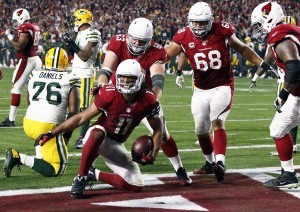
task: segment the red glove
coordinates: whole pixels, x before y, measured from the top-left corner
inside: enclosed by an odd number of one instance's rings
[[[153,165],[154,159],[152,155],[145,155],[143,152],[142,159],[137,163],[139,163],[144,166],[145,165]]]
[[[0,71],[0,81],[2,79],[3,75],[3,73],[1,69]]]
[[[91,95],[94,96],[97,94],[102,87],[104,85],[101,84],[96,87],[91,88]]]
[[[42,134],[37,138],[35,142],[35,146],[39,145],[42,146],[48,141],[52,139],[53,137],[54,139],[54,136],[50,130],[49,132]]]

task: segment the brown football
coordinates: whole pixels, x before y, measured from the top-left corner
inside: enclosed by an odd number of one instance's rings
[[[138,137],[133,143],[131,151],[132,156],[133,160],[137,160],[137,161],[141,159],[143,154],[148,155],[152,152],[153,146],[153,141],[152,137],[147,135],[143,135],[143,136]]]

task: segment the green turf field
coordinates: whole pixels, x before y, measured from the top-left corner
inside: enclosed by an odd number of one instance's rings
[[[232,109],[226,123],[227,134],[228,138],[228,147],[226,161],[226,165],[228,169],[236,169],[262,167],[279,166],[279,162],[277,157],[269,156],[269,152],[275,150],[274,146],[261,147],[257,145],[274,145],[273,141],[269,136],[269,132],[268,128],[274,114],[273,101],[275,97],[276,81],[269,79],[259,79],[256,87],[253,93],[249,93],[248,86],[250,79],[242,78],[235,78],[235,95]],[[192,93],[191,80],[191,76],[185,76],[186,82],[181,90],[176,87],[174,75],[166,75],[165,88],[162,100],[163,107],[167,121],[167,127],[177,143],[183,163],[189,173],[203,165],[204,158],[198,147],[194,144],[196,139],[194,132],[194,125],[190,109],[190,102]],[[80,129],[76,129],[69,144],[69,161],[66,173],[63,177],[57,178],[47,178],[42,176],[25,166],[21,166],[21,172],[15,167],[10,178],[5,178],[3,172],[1,175],[1,183],[0,190],[20,189],[29,188],[48,188],[62,186],[70,186],[79,167],[80,157],[73,154],[81,152],[73,148],[74,142],[77,138]],[[33,141],[26,136],[22,128],[22,120],[26,110],[26,106],[25,91],[22,100],[16,122],[17,128],[0,128],[0,162],[2,167],[4,162],[5,150],[10,147],[14,148],[23,153],[33,155],[34,153]],[[0,119],[1,123],[8,115],[10,102],[10,92],[13,69],[7,69],[3,68],[4,76],[0,83]],[[164,154],[160,152],[153,166],[140,167],[143,173],[169,173],[174,172],[173,168]],[[142,124],[133,133],[126,143],[126,146],[130,148],[132,141],[137,137],[148,132]],[[108,170],[100,157],[96,162],[96,167],[102,170]],[[299,153],[295,155],[294,163],[299,165]]]

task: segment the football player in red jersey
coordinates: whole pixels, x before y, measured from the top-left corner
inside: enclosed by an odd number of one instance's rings
[[[276,66],[285,71],[284,82],[284,87],[280,92],[274,102],[274,106],[277,111],[270,125],[270,136],[273,137],[279,157],[281,165],[281,174],[278,178],[267,181],[263,184],[267,187],[274,188],[294,188],[298,187],[298,179],[295,172],[293,162],[293,141],[289,131],[300,123],[300,106],[299,108],[300,95],[300,27],[289,24],[283,24],[284,18],[284,14],[280,5],[275,2],[266,2],[258,5],[253,11],[251,17],[251,24],[253,28],[252,36],[260,41],[267,39],[267,42],[270,47]]]
[[[94,103],[85,110],[62,123],[51,132],[40,135],[37,140],[42,144],[57,135],[80,126],[87,121],[100,114],[98,119],[88,130],[83,140],[84,143],[78,176],[74,178],[71,191],[71,196],[78,198],[82,196],[84,190],[89,181],[100,181],[105,182],[119,189],[131,192],[137,192],[141,191],[143,184],[143,179],[138,164],[132,161],[131,155],[125,148],[123,144],[143,118],[147,118],[153,130],[153,135],[154,146],[150,155],[146,155],[138,162],[144,165],[153,164],[160,148],[160,144],[162,136],[162,124],[158,115],[160,110],[159,103],[152,91],[141,87],[144,80],[144,76],[140,64],[135,60],[129,59],[120,63],[116,72],[116,85],[110,84],[102,87],[95,96]],[[92,164],[98,155],[102,155],[107,165],[114,173],[105,172],[94,168]]]
[[[145,18],[138,18],[133,20],[128,29],[128,33],[114,36],[110,39],[102,68],[100,69],[98,83],[99,85],[108,83],[111,77],[112,82],[114,83],[115,77],[110,76],[115,74],[115,72],[117,65],[126,59],[134,59],[138,61],[146,74],[145,78],[145,82],[153,91],[158,99],[159,101],[162,95],[164,84],[164,78],[166,58],[166,53],[164,47],[152,40],[153,32],[153,27],[151,22]],[[185,169],[184,169],[179,155],[177,146],[174,140],[167,130],[166,123],[162,109],[161,108],[160,117],[164,126],[163,138],[161,148],[173,166],[181,185],[189,185],[193,182],[187,174]],[[147,122],[144,118],[143,122],[152,133],[152,130]]]
[[[25,9],[21,8],[14,11],[12,19],[14,23],[13,26],[17,31],[17,35],[15,39],[10,28],[5,31],[7,38],[17,52],[17,55],[19,59],[19,62],[14,71],[12,82],[13,82],[13,86],[11,90],[12,95],[9,115],[7,119],[0,124],[0,127],[15,127],[15,119],[18,107],[19,107],[21,99],[21,95],[22,89],[28,79],[29,74],[36,68],[41,68],[42,62],[40,58],[37,54],[37,50],[41,33],[40,28],[36,23],[29,23],[30,17],[29,12]]]
[[[195,131],[198,137],[199,144],[206,159],[206,163],[200,170],[196,170],[193,174],[207,174],[214,173],[219,183],[224,182],[225,166],[225,156],[227,144],[227,139],[225,127],[225,122],[231,108],[234,89],[234,81],[233,74],[230,62],[230,46],[247,59],[258,66],[262,66],[266,69],[272,68],[262,60],[255,52],[236,37],[234,28],[231,24],[221,21],[214,21],[210,5],[204,2],[197,2],[190,8],[188,17],[189,21],[189,25],[178,30],[173,37],[173,42],[167,49],[168,60],[183,52],[189,60],[194,73],[194,89],[191,104],[191,109],[195,124]],[[176,83],[180,88],[183,77],[181,70],[177,70],[177,76]],[[212,139],[209,133],[211,129],[214,135]]]

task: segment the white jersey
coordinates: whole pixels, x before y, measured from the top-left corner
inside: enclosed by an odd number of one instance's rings
[[[88,43],[89,42],[93,43],[97,43],[96,47],[93,48],[92,53],[92,54],[89,59],[85,62],[80,59],[76,53],[75,52],[72,67],[72,73],[76,74],[78,77],[83,78],[90,78],[94,76],[95,76],[95,67],[94,67],[97,56],[100,51],[102,46],[101,39],[101,33],[97,30],[92,28],[88,28],[86,29],[78,32],[75,42],[77,46],[81,49],[85,48],[85,47]]]
[[[65,120],[68,104],[70,89],[76,86],[80,88],[80,78],[72,73],[65,72],[59,71],[51,71],[47,70],[35,69],[29,77],[28,88],[30,104],[28,108],[25,116],[29,119],[38,121],[43,122],[59,124]]]

